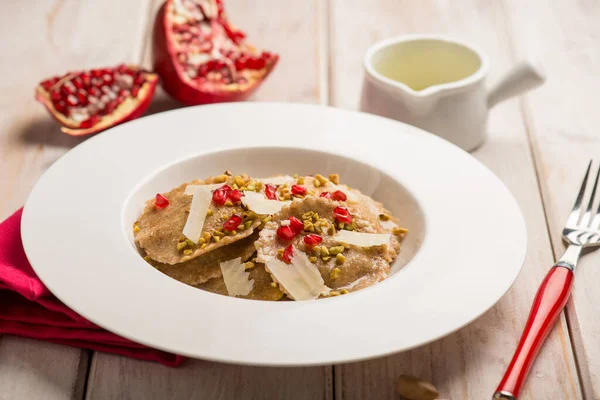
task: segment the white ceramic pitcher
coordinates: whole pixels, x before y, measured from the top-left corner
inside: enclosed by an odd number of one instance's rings
[[[408,35],[382,41],[369,48],[364,59],[365,76],[360,105],[360,110],[405,122],[436,134],[468,151],[477,147],[485,141],[488,110],[500,102],[541,85],[546,77],[541,68],[531,61],[523,61],[514,66],[491,90],[487,90],[484,83],[489,67],[487,56],[470,44],[439,35]]]

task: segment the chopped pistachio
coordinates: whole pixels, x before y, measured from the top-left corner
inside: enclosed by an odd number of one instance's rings
[[[346,257],[342,254],[341,253],[336,255],[336,261],[338,264],[342,264],[346,261]]]
[[[216,230],[215,230],[213,233],[213,237],[222,237],[226,234],[220,231]]]
[[[345,227],[346,230],[351,231],[355,230],[355,225],[353,221],[352,224],[346,224]]]
[[[308,220],[306,220],[304,224],[304,230],[312,232],[314,232],[314,224],[313,226],[312,222],[308,222]]]
[[[227,176],[226,174],[223,174],[213,177],[213,183],[223,183],[227,180]]]
[[[388,221],[390,220],[390,216],[386,214],[382,214],[384,213],[380,214],[379,213],[378,218],[382,221]]]
[[[243,219],[244,222],[258,218],[258,214],[257,214],[253,211],[248,211],[244,213],[245,215]]]
[[[138,223],[134,223],[133,228],[133,232],[137,233],[138,232],[140,231],[140,225],[139,227]]]
[[[288,193],[284,195],[283,198],[284,201],[288,201],[291,200],[291,195]]]
[[[340,294],[345,295],[343,294],[347,294],[350,292],[346,289],[342,289],[340,292]]]
[[[270,286],[274,287],[272,288],[277,288],[278,286],[279,285],[275,282],[271,282]]]
[[[305,219],[311,219],[314,214],[315,214],[314,211],[309,211],[307,212],[302,215],[302,219],[304,220]]]
[[[241,230],[244,229],[248,229],[252,226],[253,222],[254,221],[249,220],[244,223],[243,228],[241,228],[237,227]]]
[[[233,235],[232,236],[237,234],[237,230],[232,230],[234,231],[230,231],[227,233],[226,231],[226,235],[227,234]],[[242,228],[243,230],[243,225]]]
[[[256,191],[256,184],[254,182],[250,182],[246,187],[246,190],[252,191]]]
[[[255,264],[252,262],[246,262],[244,265],[244,269],[246,270],[254,268]]]
[[[178,240],[178,241],[182,242],[180,241],[185,241],[187,239],[186,236],[182,235],[181,235]]]
[[[144,259],[146,262],[151,263],[153,261],[149,256],[145,256]]]
[[[323,262],[324,261],[327,261],[331,259],[331,257],[329,256],[324,256],[326,257],[322,257]]]
[[[315,225],[314,227],[314,231],[320,234],[322,233],[322,229],[321,226]]]
[[[183,251],[184,255],[190,255],[192,254],[192,250],[191,249],[187,249]]]
[[[230,201],[232,200],[227,199],[224,204],[226,206],[231,206],[235,205]]]
[[[350,248],[350,244],[344,242],[340,242],[340,245],[343,245],[345,249],[349,249]]]
[[[177,245],[177,250],[180,251],[181,251],[187,247],[187,243],[185,241],[183,242],[179,242]]]
[[[334,268],[333,268],[330,274],[330,279],[337,279],[339,276],[341,272],[342,271],[338,268],[336,267]]]
[[[330,225],[327,230],[327,233],[330,235],[334,235],[336,232],[335,227],[332,225]]]
[[[341,294],[337,291],[330,291],[330,296],[338,296]]]
[[[282,256],[285,250],[283,249],[278,249],[277,251],[278,255]]]
[[[297,184],[302,185],[306,184],[305,183],[305,178],[303,177],[298,177],[297,180]]]
[[[206,243],[206,240],[204,238],[200,238],[198,241],[198,244],[202,245],[202,244]]]
[[[314,213],[314,215],[312,217],[313,221],[315,222],[319,221],[319,217],[320,218],[318,214],[319,213]]]
[[[207,216],[211,216],[213,215],[213,211],[210,209],[208,209],[207,212],[206,216],[207,214]]]
[[[344,224],[343,222],[339,222],[338,224],[338,228],[340,229],[344,229]]]
[[[184,241],[188,244],[187,245],[191,247],[192,245],[193,247],[195,243],[189,239],[187,239]]]
[[[272,218],[273,217],[269,216],[263,219],[264,224],[265,223],[270,222]]]
[[[318,257],[312,256],[310,258],[309,256],[309,261],[312,263],[316,263],[318,259],[316,258]]]
[[[344,246],[333,246],[329,248],[329,254],[334,255],[340,254],[341,253],[345,250]]]
[[[205,243],[201,245],[200,249],[203,249],[207,247],[207,243]]]
[[[408,232],[408,230],[404,228],[398,227],[397,228],[393,228],[392,233],[395,235],[401,235],[407,232]]]
[[[211,238],[211,234],[209,232],[205,232],[202,234],[202,238],[206,241],[204,242],[209,242]]]
[[[219,242],[220,241],[220,237],[218,236],[214,236],[214,240],[215,242]]]
[[[245,182],[245,180],[240,176],[235,176],[234,179],[234,184],[235,184],[239,187],[244,186]]]
[[[239,189],[240,187],[235,183],[232,184],[232,189]]]
[[[321,256],[328,256],[330,254],[329,251],[326,246],[322,245],[320,248]]]
[[[298,179],[299,178],[298,174],[294,174],[293,177],[294,179]]]
[[[320,185],[325,186],[328,180],[323,176],[319,174],[316,174],[314,179],[320,183]]]
[[[321,186],[321,182],[319,180],[315,179],[313,182],[313,184],[315,187],[319,187]]]
[[[329,175],[329,180],[333,183],[337,185],[338,183],[339,185],[339,174],[335,173]]]

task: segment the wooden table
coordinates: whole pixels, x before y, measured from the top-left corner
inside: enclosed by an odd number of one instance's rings
[[[293,369],[245,367],[194,360],[177,369],[106,354],[8,336],[0,338],[0,399],[187,399],[192,398],[339,399],[394,398],[393,383],[400,373],[415,375],[434,383],[446,399],[489,399],[515,347],[537,286],[557,255],[564,249],[559,235],[588,159],[600,155],[600,112],[598,106],[600,59],[600,5],[597,1],[543,0],[464,1],[459,2],[395,0],[226,0],[233,21],[247,31],[252,42],[281,54],[280,65],[252,100],[303,102],[356,109],[362,77],[362,56],[366,48],[379,39],[412,32],[447,32],[475,43],[487,52],[492,63],[490,82],[521,57],[533,53],[544,65],[550,78],[545,86],[523,98],[498,105],[491,114],[488,142],[473,153],[505,182],[520,204],[528,225],[529,249],[525,266],[513,287],[490,311],[466,328],[432,344],[386,358],[352,364]],[[52,163],[81,140],[61,134],[56,124],[33,98],[33,87],[44,77],[74,69],[112,65],[124,61],[149,65],[149,31],[160,0],[49,1],[3,2],[0,6],[0,62],[0,218],[5,218],[22,205],[36,180]],[[521,399],[600,399],[600,264],[600,251],[584,256],[578,269],[573,296],[535,364]],[[151,113],[177,107],[160,92],[151,109]]]

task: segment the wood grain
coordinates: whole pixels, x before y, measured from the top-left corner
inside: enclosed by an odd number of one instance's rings
[[[553,261],[527,138],[518,103],[510,101],[493,109],[489,123],[489,140],[473,154],[498,175],[516,197],[526,219],[530,239],[527,258],[522,272],[512,288],[497,305],[467,328],[427,346],[386,358],[336,367],[336,396],[341,399],[394,398],[393,384],[399,374],[411,374],[433,382],[438,388],[442,398],[463,399],[490,398],[511,357],[525,322],[535,292],[545,273]],[[372,2],[334,0],[332,10],[332,100],[334,105],[354,109],[358,103],[362,73],[362,55],[368,46],[378,40],[401,34],[417,32],[446,32],[473,42],[488,53],[492,66],[491,82],[515,60],[509,39],[513,33],[506,16],[503,2],[466,1],[457,8],[450,2],[428,1],[419,2],[382,0]],[[541,352],[522,394],[521,399],[579,399],[581,395],[564,319],[563,317]]]
[[[561,237],[562,228],[571,209],[586,166],[590,159],[594,159],[598,168],[600,149],[600,115],[598,109],[600,57],[598,42],[600,35],[600,4],[596,2],[572,2],[565,0],[549,2],[538,0],[524,3],[512,0],[508,0],[509,19],[519,40],[513,40],[515,50],[520,56],[535,55],[548,73],[548,83],[523,101],[522,106],[534,151],[555,256],[559,257],[564,249]],[[572,300],[566,308],[585,395],[590,399],[600,399],[600,320],[597,315],[600,304],[600,268],[600,255],[597,251],[584,255],[577,269]]]
[[[332,391],[332,367],[294,368],[266,368],[237,366],[190,359],[183,367],[172,369],[154,364],[96,352],[93,358],[87,389],[87,399],[187,399],[191,398],[224,399],[331,399]],[[289,3],[272,0],[253,2],[228,0],[227,5],[232,21],[247,32],[250,41],[259,47],[274,51],[281,55],[280,63],[272,74],[251,100],[266,101],[320,102],[326,91],[319,86],[318,34],[318,22],[326,20],[316,12],[320,6],[317,1],[295,3],[292,12]],[[180,106],[160,90],[150,112],[162,111]],[[150,67],[150,43],[146,42],[144,64]],[[162,2],[156,0],[151,7],[156,11]]]
[[[144,9],[144,0],[121,2],[86,2],[58,0],[60,1],[39,2],[34,6],[25,2],[2,2],[0,13],[0,33],[4,39],[0,44],[3,61],[0,65],[0,165],[0,191],[3,195],[0,204],[0,219],[3,219],[22,206],[30,190],[42,173],[59,157],[82,140],[70,137],[61,133],[58,126],[34,99],[34,87],[44,78],[70,70],[91,67],[106,66],[124,61],[134,61],[140,54],[139,38],[145,23],[144,18],[138,18],[138,9]],[[69,399],[82,397],[88,365],[88,351],[20,338],[4,337],[0,343],[0,399]]]

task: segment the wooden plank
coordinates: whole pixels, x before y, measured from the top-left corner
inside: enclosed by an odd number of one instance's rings
[[[567,0],[548,2],[541,0],[523,2],[508,0],[509,17],[519,40],[513,40],[517,54],[524,56],[533,51],[548,73],[548,82],[544,87],[527,98],[522,104],[533,148],[555,255],[559,258],[564,248],[561,238],[562,228],[571,209],[586,166],[590,159],[595,158],[597,168],[600,151],[598,128],[600,121],[596,98],[600,88],[598,73],[600,65],[600,54],[597,39],[600,35],[600,9],[597,3],[583,2],[574,3]],[[600,281],[600,253],[592,252],[583,257],[577,271],[572,298],[568,305],[567,314],[586,398],[600,399],[600,321],[597,314],[600,303],[600,292],[597,288]]]
[[[139,13],[145,2],[141,0],[122,3],[118,1],[89,3],[59,0],[31,5],[24,2],[3,2],[0,6],[0,34],[7,39],[0,44],[4,62],[0,63],[0,141],[0,192],[3,196],[0,206],[0,218],[4,219],[22,205],[39,176],[57,159],[72,147],[84,140],[70,137],[61,133],[58,126],[34,99],[34,87],[44,78],[71,70],[135,60],[141,50],[136,45],[144,23]],[[88,352],[43,342],[7,336],[0,341],[0,399],[61,399],[82,398],[88,364]]]
[[[540,198],[524,125],[517,102],[512,101],[494,108],[489,123],[489,140],[473,154],[495,172],[506,184],[518,200],[526,219],[530,239],[527,259],[522,272],[512,288],[495,307],[469,326],[441,340],[414,350],[386,358],[336,367],[336,396],[343,399],[394,398],[393,387],[396,377],[402,373],[419,376],[434,383],[438,388],[442,398],[465,399],[490,398],[511,357],[526,319],[533,296],[543,276],[553,261]],[[447,32],[473,42],[488,53],[491,63],[491,82],[515,60],[508,39],[512,33],[508,24],[502,2],[481,2],[470,0],[457,7],[452,2],[424,1],[420,2],[384,0],[372,2],[334,0],[332,10],[332,100],[334,105],[354,109],[358,103],[362,74],[362,57],[367,47],[378,40],[401,34],[417,32]],[[565,321],[561,318],[541,352],[520,399],[579,399],[581,395]]]
[[[190,360],[180,368],[172,369],[159,365],[96,352],[93,359],[87,387],[88,399],[115,399],[128,398],[161,399],[165,398],[176,399],[200,398],[221,399],[241,398],[290,399],[331,399],[332,393],[332,367],[294,368],[276,368],[246,367],[195,360]],[[318,66],[320,62],[317,37],[318,21],[325,21],[323,15],[315,14],[315,9],[322,11],[317,2],[297,2],[291,11],[289,3],[270,0],[247,2],[239,0],[228,0],[227,5],[232,21],[247,32],[251,42],[259,47],[280,53],[280,64],[251,100],[260,101],[281,101],[318,102],[328,91],[319,87]],[[151,108],[154,113],[179,106],[160,90]],[[146,42],[145,65],[150,66],[150,43]],[[162,2],[154,1],[153,7],[156,11]]]

